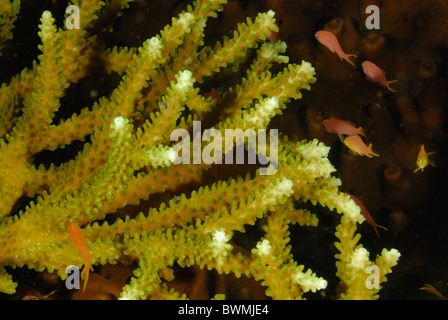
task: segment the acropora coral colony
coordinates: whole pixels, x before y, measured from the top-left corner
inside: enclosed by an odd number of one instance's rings
[[[72,264],[82,269],[84,261],[69,238],[68,225],[73,222],[80,226],[89,251],[92,266],[111,264],[137,264],[133,278],[122,290],[120,299],[189,298],[167,285],[174,279],[173,266],[213,269],[219,274],[233,273],[237,278],[243,275],[261,282],[267,296],[276,299],[301,299],[306,292],[314,292],[326,288],[328,282],[293,258],[290,240],[289,225],[316,226],[319,218],[303,206],[306,202],[326,207],[340,214],[340,222],[335,231],[337,276],[345,289],[338,297],[342,299],[377,299],[381,286],[367,286],[369,265],[377,266],[379,283],[383,283],[401,254],[395,249],[384,249],[373,261],[361,243],[356,226],[366,220],[350,196],[339,190],[341,180],[331,175],[336,171],[328,159],[329,147],[316,140],[304,142],[278,133],[278,163],[271,162],[264,175],[259,169],[226,180],[210,181],[205,174],[218,164],[173,163],[176,142],[169,137],[176,128],[191,133],[194,121],[201,121],[203,128],[213,128],[224,138],[226,129],[240,129],[253,138],[268,129],[271,119],[281,113],[291,99],[301,99],[303,89],[309,90],[316,80],[314,68],[307,62],[288,64],[285,42],[267,41],[267,36],[278,30],[272,10],[238,25],[231,38],[226,37],[212,47],[204,46],[203,38],[207,20],[222,10],[226,0],[197,0],[154,37],[147,40],[138,48],[103,48],[99,41],[101,33],[94,35],[89,30],[106,15],[128,9],[130,0],[98,1],[72,1],[80,13],[80,29],[58,29],[49,10],[42,14],[39,34],[42,53],[29,69],[25,69],[0,87],[0,196],[0,292],[14,294],[17,285],[4,267],[25,268],[56,273],[63,279],[67,278],[66,268]],[[122,80],[113,92],[59,123],[53,121],[66,89],[88,75],[90,64],[99,54],[108,73],[120,74]],[[243,65],[255,53],[242,81],[228,90],[222,97],[208,97],[200,91],[200,85],[225,70],[235,70]],[[76,140],[85,141],[83,148],[73,159],[57,166],[33,165],[34,156],[42,151],[64,148]],[[13,24],[20,10],[20,1],[0,0],[0,47],[12,36]],[[134,208],[154,194],[172,194],[170,200],[138,214],[130,214],[106,220],[125,207]],[[239,246],[232,237],[258,222],[264,229],[255,246],[248,250]],[[23,197],[34,198],[25,209],[15,212],[17,203]],[[223,156],[237,146],[234,140],[231,146],[215,142],[214,147],[222,145]],[[285,68],[276,74],[268,70],[276,63]],[[271,144],[265,144],[265,156],[274,151]],[[205,150],[209,142],[203,141],[201,147]],[[224,294],[216,294],[213,298],[225,298]]]

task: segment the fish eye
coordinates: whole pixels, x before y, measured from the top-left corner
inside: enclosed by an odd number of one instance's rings
[[[316,33],[315,36],[318,40],[319,36],[318,33],[317,35]]]

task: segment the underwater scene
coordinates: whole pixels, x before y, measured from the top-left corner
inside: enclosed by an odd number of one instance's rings
[[[448,2],[444,0],[195,0],[46,0],[0,0],[0,300],[9,300],[373,300],[445,300],[448,295],[448,211],[444,201],[448,199]],[[251,313],[268,313],[262,308]]]

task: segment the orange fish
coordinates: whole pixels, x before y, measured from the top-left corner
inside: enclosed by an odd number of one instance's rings
[[[361,201],[354,196],[349,193],[346,192],[352,199],[355,203],[356,205],[360,207],[361,211],[361,213],[365,218],[368,223],[373,226],[378,238],[380,238],[377,228],[378,227],[383,229],[387,231],[388,229],[385,227],[377,224],[373,219],[366,208]]]
[[[349,121],[341,120],[334,117],[330,117],[330,119],[327,119],[322,122],[322,126],[324,127],[326,131],[330,133],[334,133],[340,135],[353,135],[360,134],[364,136],[365,138],[365,134],[363,128],[361,127],[356,128],[355,124]]]
[[[362,156],[364,155],[370,158],[374,156],[380,157],[379,156],[379,154],[373,152],[372,149],[372,144],[366,145],[363,141],[359,135],[352,135],[346,137],[343,142],[351,151],[358,155]]]
[[[93,267],[91,266],[88,248],[81,230],[76,222],[71,222],[68,226],[68,230],[71,242],[77,250],[81,256],[84,262],[84,267],[80,278],[84,280],[83,293],[84,293],[88,281],[89,275],[89,270],[93,271]]]
[[[367,79],[371,81],[376,82],[382,86],[386,88],[392,92],[396,92],[397,91],[391,88],[390,88],[389,84],[396,82],[398,81],[396,80],[388,81],[386,78],[386,72],[373,63],[369,61],[365,61],[362,63],[362,67]]]
[[[424,145],[421,145],[420,151],[419,151],[416,163],[417,164],[417,168],[412,171],[415,173],[419,171],[421,169],[422,173],[424,169],[428,164],[429,164],[434,167],[435,167],[435,163],[428,158],[429,155],[435,154],[435,152],[431,152],[427,153],[426,152],[424,148]]]
[[[356,67],[354,63],[350,61],[349,57],[358,57],[354,54],[346,54],[341,47],[335,35],[330,32],[322,30],[316,33],[315,36],[318,41],[325,46],[332,52],[337,54],[341,60],[345,60],[355,67]]]

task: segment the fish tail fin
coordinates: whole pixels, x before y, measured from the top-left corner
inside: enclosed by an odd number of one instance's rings
[[[379,157],[380,155],[371,151],[370,153],[366,154],[361,154],[364,155],[369,158],[373,158],[375,155],[375,157]]]
[[[397,82],[399,80],[394,80],[390,81],[387,81],[387,84],[386,88],[392,92],[395,92],[393,93],[397,92],[396,90],[391,88],[389,85],[389,84]]]
[[[376,226],[376,225],[373,226],[376,234],[379,239],[380,237],[379,233]]]
[[[360,134],[366,138],[367,140],[367,137],[366,137],[364,129],[363,129],[361,126],[356,129],[359,130]]]
[[[355,56],[357,55],[347,55],[344,57],[344,61],[345,60],[351,64],[352,66],[356,68],[356,65],[348,58],[351,56],[357,57]]]
[[[81,273],[81,278],[83,281],[83,293],[85,292],[85,288],[86,288],[89,276],[89,272],[92,271],[93,271],[93,269],[92,265],[88,264],[89,265],[84,265],[84,268]]]
[[[387,84],[387,89],[390,91],[396,93],[394,92],[398,92],[394,89],[393,89],[388,85]]]
[[[379,225],[375,223],[373,226],[376,233],[379,239],[380,237],[379,233],[377,229],[377,228],[381,228],[387,231],[389,230],[385,227],[380,225]]]
[[[372,147],[372,143],[369,144],[370,153],[371,157],[374,156],[378,157],[381,156],[377,153],[373,152]]]

